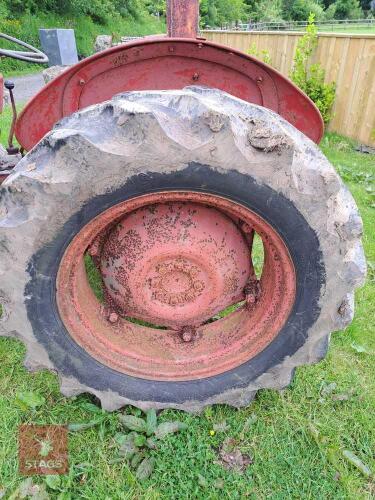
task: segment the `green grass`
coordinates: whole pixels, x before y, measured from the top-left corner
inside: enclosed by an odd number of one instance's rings
[[[365,286],[357,292],[357,306],[355,320],[347,330],[333,335],[327,358],[318,365],[298,368],[292,386],[281,392],[262,390],[250,407],[239,410],[224,406],[209,407],[200,417],[169,410],[161,413],[160,420],[179,419],[188,424],[188,429],[165,439],[153,454],[156,458],[155,470],[150,479],[141,484],[126,463],[112,465],[109,461],[117,455],[113,436],[119,429],[118,412],[108,415],[103,424],[89,430],[69,434],[70,474],[63,477],[59,491],[49,491],[51,498],[70,499],[234,499],[238,498],[267,499],[370,499],[375,497],[375,477],[366,477],[342,456],[343,449],[352,451],[375,472],[375,341],[374,328],[375,306],[375,275],[373,267]],[[22,422],[55,423],[87,422],[99,417],[88,403],[93,400],[88,394],[69,399],[60,396],[56,375],[45,371],[32,374],[23,369],[24,346],[16,340],[0,338],[0,490],[6,490],[6,495],[15,490],[22,479],[17,472],[17,427]],[[359,205],[365,227],[364,243],[368,261],[375,263],[374,195],[375,157],[354,152],[352,142],[334,134],[327,134],[322,143],[322,149],[342,175]],[[217,449],[229,435],[243,452],[251,455],[253,462],[243,475],[223,468],[217,461]],[[23,391],[32,391],[44,397],[46,402],[34,410],[23,410],[16,403],[16,396]],[[225,420],[228,426],[227,431],[212,433],[213,426]],[[44,481],[41,476],[33,480],[41,485]],[[127,406],[122,412],[130,413],[135,410]]]
[[[331,24],[321,25],[320,26],[318,22],[317,28],[318,32],[325,33],[337,33],[349,35],[352,34],[365,34],[363,35],[371,34],[375,34],[375,25],[362,24],[347,24],[347,25],[339,23],[340,24]],[[292,27],[291,30],[294,31],[304,31],[304,27]]]
[[[98,269],[95,265],[92,258],[89,254],[86,254],[84,258],[86,272],[88,281],[97,299],[102,303],[104,302],[104,298],[103,287],[102,281],[100,273]]]
[[[4,106],[3,111],[0,115],[0,142],[3,146],[7,146],[7,142],[12,118],[12,114],[11,107],[7,105],[8,106]]]
[[[375,35],[375,25],[355,25],[335,24],[321,25],[317,25],[318,32],[323,33],[336,33],[348,35],[348,36],[352,34]],[[298,31],[303,32],[306,28],[299,26],[294,26],[286,31]],[[282,34],[284,30],[277,30],[275,29],[271,31],[280,31],[280,34]]]
[[[338,24],[339,25],[322,26],[318,26],[318,32],[338,33],[347,34],[347,35],[352,34],[375,34],[375,26],[369,26],[351,25],[345,26]]]

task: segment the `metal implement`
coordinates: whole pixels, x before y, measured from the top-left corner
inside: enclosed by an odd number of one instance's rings
[[[196,38],[198,33],[199,15],[199,3],[195,0],[169,0],[167,3],[167,16],[168,36],[171,37],[192,38]]]
[[[288,249],[274,228],[254,212],[234,202],[216,195],[200,192],[169,191],[142,195],[108,208],[85,226],[73,237],[60,263],[57,280],[56,300],[62,321],[74,340],[101,363],[123,373],[152,380],[181,381],[213,376],[234,368],[260,353],[277,335],[292,309],[296,291],[296,275]],[[111,98],[118,93],[135,90],[179,89],[193,84],[220,89],[246,101],[266,107],[278,113],[318,143],[323,133],[323,123],[317,108],[298,88],[269,66],[248,55],[198,37],[199,3],[195,0],[170,0],[167,5],[168,37],[149,37],[104,51],[82,61],[58,76],[31,100],[16,121],[16,110],[12,92],[14,85],[7,83],[14,114],[9,140],[8,152],[16,149],[13,145],[14,123],[18,142],[29,151],[63,117],[88,106]],[[92,290],[86,274],[85,259],[92,258],[101,280],[104,302],[100,303]],[[251,258],[255,232],[262,238],[265,263],[260,277],[256,275]]]
[[[18,39],[14,37],[7,35],[3,33],[0,33],[0,39],[4,39],[8,41],[16,44],[28,49],[28,51],[20,51],[9,49],[0,48],[0,56],[9,57],[31,63],[35,63],[39,64],[48,63],[48,58],[43,52],[29,44]]]
[[[179,329],[185,325],[199,325],[227,307],[243,299],[243,291],[250,273],[250,250],[241,232],[233,221],[220,211],[194,203],[177,202],[148,204],[121,219],[107,234],[101,251],[100,268],[104,284],[111,303],[119,313],[162,326],[167,326]]]
[[[3,76],[0,72],[0,114],[3,110],[4,96],[4,87],[8,90],[12,108],[13,115],[8,137],[8,146],[5,152],[0,144],[0,185],[8,176],[21,158],[20,149],[13,144],[14,133],[17,117],[17,111],[13,93],[14,83],[10,81],[4,81]],[[0,59],[3,57],[8,57],[28,62],[39,63],[44,63],[48,62],[48,58],[43,52],[28,44],[11,36],[0,33],[0,39],[4,39],[10,42],[15,43],[30,50],[28,51],[19,51],[0,48]]]
[[[92,355],[108,366],[129,374],[155,380],[185,380],[214,375],[235,367],[254,356],[273,340],[289,313],[293,304],[296,284],[294,269],[287,249],[275,231],[257,215],[231,201],[203,193],[169,192],[145,195],[110,208],[87,225],[73,238],[61,262],[57,285],[57,301],[61,317],[73,338]],[[10,132],[8,152],[13,149],[13,133],[15,125],[17,140],[28,151],[63,117],[89,105],[99,103],[125,91],[153,89],[177,89],[194,84],[221,89],[246,101],[267,107],[278,113],[315,141],[319,141],[323,131],[322,119],[314,104],[296,87],[275,70],[252,57],[198,37],[199,3],[195,0],[171,0],[167,3],[168,37],[149,37],[119,46],[97,54],[78,63],[51,82],[30,101],[17,120],[11,82],[5,83],[10,93],[14,116]],[[100,275],[103,288],[104,304],[99,304],[87,280],[84,259],[87,254],[91,256]],[[255,231],[262,237],[265,255],[264,268],[260,279],[256,276],[252,262],[252,248]]]
[[[4,304],[1,333],[23,338],[27,349],[25,367],[54,369],[59,374],[62,392],[68,396],[88,392],[99,398],[104,409],[113,410],[129,403],[144,410],[173,408],[195,412],[218,402],[240,407],[249,404],[258,389],[282,389],[290,383],[296,366],[321,360],[328,347],[330,332],[346,326],[353,317],[353,289],[365,279],[365,260],[360,241],[362,225],[356,206],[331,165],[306,135],[318,143],[324,128],[318,109],[301,91],[271,67],[245,54],[198,37],[198,1],[168,0],[168,37],[147,37],[100,52],[70,68],[50,83],[28,104],[16,122],[16,138],[29,151],[1,190],[3,209],[1,225],[1,292]]]
[[[4,82],[4,87],[8,90],[11,102],[13,116],[8,138],[8,146],[7,151],[10,155],[19,153],[19,148],[13,145],[14,131],[15,125],[17,118],[17,111],[14,97],[13,90],[15,86],[14,82],[8,80]]]
[[[14,134],[14,130],[17,117],[17,111],[15,103],[14,94],[13,96],[14,83],[10,81],[4,81],[4,87],[8,90],[11,102],[12,110],[13,115],[8,137],[8,146],[5,150],[0,144],[0,184],[1,184],[20,160],[22,156],[18,147],[13,144]],[[3,98],[0,92],[0,99],[4,99]],[[2,80],[0,77],[0,85],[2,84]]]
[[[323,122],[319,111],[310,99],[291,82],[274,69],[253,57],[225,46],[210,42],[200,38],[195,38],[195,1],[179,2],[171,0],[169,4],[169,16],[171,20],[169,26],[169,33],[182,35],[186,38],[156,37],[148,37],[114,47],[83,60],[66,71],[51,82],[30,101],[19,116],[16,127],[16,136],[21,145],[27,150],[31,149],[61,118],[87,106],[105,101],[122,92],[137,90],[157,90],[180,89],[190,85],[200,85],[223,90],[243,100],[269,108],[279,114],[314,141],[319,142],[323,133]],[[189,28],[183,31],[182,20],[189,20]]]

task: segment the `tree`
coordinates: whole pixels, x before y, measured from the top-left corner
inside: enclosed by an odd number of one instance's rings
[[[282,15],[283,7],[283,0],[260,0],[255,2],[254,1],[253,14],[252,18],[256,21],[275,22],[283,21],[283,13]]]
[[[166,0],[145,0],[145,5],[149,13],[155,15],[160,16],[164,16],[166,13]]]
[[[141,17],[145,12],[145,4],[144,0],[109,0],[108,4],[109,3],[114,5],[116,11],[122,16],[125,17],[131,17],[137,19]],[[104,2],[100,2],[103,4]]]
[[[217,10],[217,19],[220,24],[223,24],[229,22],[233,22],[246,19],[247,11],[246,6],[243,0],[215,0],[214,4]]]
[[[215,26],[217,19],[217,8],[216,8],[214,0],[208,0],[207,19],[209,25],[211,26]]]
[[[375,4],[374,0],[360,0],[360,5],[363,11],[370,11],[371,9],[375,10]],[[371,4],[373,4],[373,7],[371,7]]]
[[[334,3],[333,3],[327,7],[324,14],[325,20],[331,20],[335,19],[336,4]]]
[[[111,17],[119,14],[124,17],[131,17],[135,19],[146,13],[145,0],[6,0],[5,4],[11,14],[22,14],[26,12],[33,14],[39,12],[47,13],[64,14],[74,16],[88,16],[98,23],[105,23]]]
[[[284,1],[284,16],[288,19],[299,21],[307,21],[307,20],[311,12],[314,14],[316,20],[322,19],[324,15],[324,10],[322,5],[319,0],[296,0],[292,1],[286,0],[288,1]]]
[[[203,26],[207,25],[211,27],[247,19],[248,10],[244,0],[201,0],[200,4],[201,24]]]
[[[201,0],[200,5],[200,23],[202,27],[208,26],[210,27],[214,27],[218,25],[217,16],[217,9],[215,5],[215,0]]]
[[[335,5],[335,19],[358,19],[362,17],[363,13],[360,5],[358,0],[337,0],[334,5]]]

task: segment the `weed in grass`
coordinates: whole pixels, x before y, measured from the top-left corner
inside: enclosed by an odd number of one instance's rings
[[[149,450],[156,450],[158,447],[158,441],[163,439],[170,434],[173,434],[187,428],[187,425],[179,421],[169,421],[158,424],[155,410],[151,409],[146,414],[146,419],[130,415],[120,415],[119,419],[124,428],[130,432],[126,434],[116,434],[116,440],[119,444],[118,457],[114,458],[114,463],[122,462],[120,460],[127,460],[131,468],[136,469],[136,478],[141,481],[148,479],[152,473],[154,468],[156,457],[149,455]]]

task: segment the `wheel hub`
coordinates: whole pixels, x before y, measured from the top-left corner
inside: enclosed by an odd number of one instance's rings
[[[74,341],[97,360],[115,370],[137,377],[161,381],[193,380],[213,376],[234,368],[254,357],[271,343],[287,320],[294,303],[296,284],[296,275],[287,247],[275,230],[257,214],[235,202],[209,193],[173,191],[146,194],[114,205],[100,214],[83,227],[71,241],[60,263],[56,284],[56,299],[61,319]],[[252,230],[262,238],[264,252],[264,262],[260,283],[255,279],[251,260]],[[88,280],[85,257],[87,252],[94,258],[104,289],[104,304],[98,300]],[[215,314],[234,303],[235,307],[224,315]],[[157,328],[149,324],[164,325],[166,329]]]
[[[197,266],[185,259],[177,259],[173,260],[169,260],[157,265],[152,275],[149,279],[148,284],[152,292],[151,296],[151,300],[155,300],[164,304],[168,304],[173,307],[178,306],[182,306],[187,303],[196,300],[203,292],[206,287],[206,283],[201,278],[203,278],[201,269]]]
[[[155,324],[177,328],[189,324],[198,325],[220,311],[244,298],[243,291],[250,274],[250,251],[243,234],[232,219],[215,209],[195,203],[172,202],[143,207],[120,220],[108,235],[101,254],[100,266],[107,295],[111,304],[121,315],[135,317]]]

